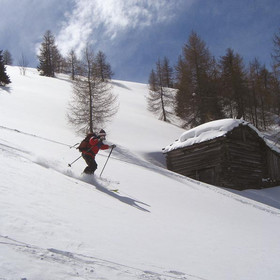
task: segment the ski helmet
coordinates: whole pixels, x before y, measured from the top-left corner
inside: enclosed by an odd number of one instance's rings
[[[98,134],[99,137],[104,137],[105,139],[106,135],[106,133],[102,128]]]

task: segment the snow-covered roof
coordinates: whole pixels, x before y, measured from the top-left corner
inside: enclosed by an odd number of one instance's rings
[[[224,119],[212,121],[201,125],[191,129],[183,133],[178,139],[168,146],[166,146],[163,150],[164,153],[170,152],[170,151],[200,143],[220,137],[224,136],[235,128],[241,125],[245,125],[248,126],[256,132],[266,143],[271,149],[275,150],[279,153],[278,149],[267,142],[264,137],[254,126],[247,122],[243,120],[238,119],[234,119],[228,118],[230,119]]]

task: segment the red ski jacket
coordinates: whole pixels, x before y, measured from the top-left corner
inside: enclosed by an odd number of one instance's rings
[[[110,146],[103,143],[100,139],[92,137],[91,137],[89,141],[89,148],[92,148],[88,151],[82,152],[84,154],[91,155],[89,156],[95,157],[95,156],[99,151],[100,149],[103,150],[109,149]]]

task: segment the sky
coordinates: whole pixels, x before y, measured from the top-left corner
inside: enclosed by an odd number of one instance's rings
[[[85,47],[88,42],[96,53],[100,50],[105,53],[114,73],[114,79],[147,83],[150,72],[155,66],[156,61],[165,57],[169,59],[171,66],[175,66],[184,46],[187,42],[191,32],[195,31],[206,44],[211,54],[217,59],[224,55],[227,48],[231,48],[242,56],[246,66],[256,58],[269,68],[271,63],[271,54],[273,50],[273,35],[279,32],[280,24],[280,0],[237,0],[233,1],[223,0],[128,0],[0,0],[1,9],[0,14],[1,27],[0,32],[0,50],[9,50],[14,60],[13,64],[17,66],[22,53],[27,59],[30,67],[36,67],[38,63],[37,54],[44,34],[48,29],[53,33],[61,53],[65,55],[73,48],[79,55]]]

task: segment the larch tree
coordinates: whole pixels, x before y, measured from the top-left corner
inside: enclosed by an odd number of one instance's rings
[[[172,113],[168,110],[172,101],[172,90],[167,86],[171,86],[172,82],[172,69],[169,65],[168,59],[167,61],[166,57],[162,63],[159,59],[156,65],[156,71],[152,70],[150,74],[149,81],[149,94],[147,98],[148,108],[150,111],[157,115],[164,121],[169,121],[169,115]]]
[[[74,50],[72,49],[68,54],[67,58],[66,59],[67,66],[68,70],[71,74],[71,79],[74,80],[78,72],[79,65],[79,61]]]
[[[41,44],[40,48],[40,52],[38,56],[39,62],[39,64],[37,68],[41,75],[50,77],[54,77],[56,71],[59,72],[61,67],[62,57],[56,45],[54,36],[49,29],[44,35],[43,37],[43,41]]]
[[[95,59],[94,63],[95,65],[94,69],[95,73],[93,73],[103,81],[101,82],[105,82],[107,80],[111,80],[113,75],[113,71],[111,70],[111,66],[107,61],[106,55],[101,51],[99,51],[96,56]]]
[[[273,46],[274,44],[273,52],[271,56],[272,56],[274,70],[277,75],[278,78],[280,78],[280,27],[278,33],[275,33],[273,39]]]
[[[235,54],[233,50],[228,48],[225,56],[222,56],[219,64],[220,66],[222,83],[223,97],[223,106],[226,107],[228,112],[230,112],[229,117],[235,117],[239,119],[242,118],[246,118],[246,105],[247,99],[246,76],[246,72],[242,57],[238,54]]]
[[[161,61],[162,67],[162,78],[163,86],[169,88],[173,88],[174,84],[174,79],[173,74],[174,76],[173,69],[170,65],[169,59],[166,57],[164,57],[162,63]]]
[[[92,50],[87,46],[84,51],[84,56],[81,62],[81,73],[73,82],[74,95],[70,103],[68,118],[69,122],[77,128],[77,132],[81,132],[85,133],[97,131],[104,127],[107,122],[111,120],[114,115],[116,114],[118,109],[117,98],[112,92],[111,88],[111,84],[109,80],[104,80],[98,75],[95,62],[96,58]]]
[[[218,97],[214,87],[213,86],[213,79],[215,76],[216,70],[215,61],[205,44],[195,32],[192,32],[188,39],[188,43],[184,46],[182,55],[179,58],[178,64],[176,68],[176,86],[178,89],[176,99],[176,111],[177,115],[186,121],[186,126],[195,126],[217,118],[220,114],[219,109],[216,105],[218,104]]]
[[[248,80],[248,89],[249,99],[247,105],[248,116],[250,121],[259,129],[266,129],[271,122],[270,113],[268,113],[273,111],[272,107],[273,101],[272,86],[272,74],[268,71],[264,65],[262,67],[258,59],[256,59],[250,63],[249,69]]]
[[[279,116],[280,114],[280,29],[279,27],[278,33],[275,33],[273,39],[273,44],[274,46],[272,55],[272,62],[273,72],[272,70],[273,78],[273,89],[275,104],[275,111]]]

